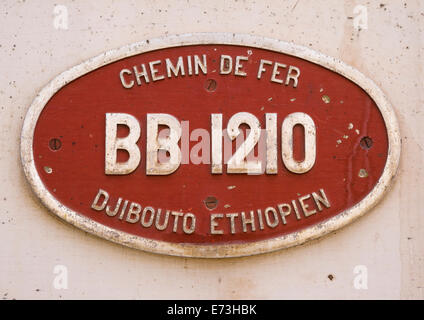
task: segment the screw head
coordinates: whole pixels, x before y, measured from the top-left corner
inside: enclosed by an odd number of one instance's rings
[[[205,89],[209,92],[213,92],[215,91],[217,87],[217,83],[216,80],[212,79],[207,79],[205,83]]]
[[[205,206],[210,210],[212,210],[216,208],[218,203],[218,201],[215,197],[211,196],[208,196],[204,201]]]
[[[56,151],[60,149],[62,145],[62,143],[60,139],[56,138],[52,138],[49,142],[49,147],[52,151]]]
[[[367,150],[371,148],[373,144],[373,140],[370,137],[366,136],[367,137],[363,137],[360,142],[360,146],[365,150]]]

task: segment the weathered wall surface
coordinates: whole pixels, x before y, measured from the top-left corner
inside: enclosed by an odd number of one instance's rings
[[[333,299],[356,298],[424,298],[424,215],[420,203],[424,196],[423,180],[424,116],[423,109],[424,1],[327,1],[321,0],[259,1],[63,1],[3,1],[0,5],[0,170],[0,297],[4,299],[23,298],[126,298],[149,299],[234,298],[257,299],[316,298]],[[302,246],[259,256],[222,260],[187,259],[149,254],[124,247],[87,234],[52,217],[33,195],[23,175],[19,153],[20,134],[25,114],[36,93],[57,74],[102,52],[141,40],[167,35],[193,32],[229,32],[251,34],[293,42],[340,59],[358,69],[377,83],[387,95],[397,114],[400,125],[403,145],[400,169],[393,188],[378,206],[358,221],[334,234]],[[68,278],[68,289],[57,289],[54,285],[56,265],[66,266]],[[68,26],[54,25],[54,7],[59,4],[65,6],[68,14]],[[367,270],[367,289],[355,289],[355,278]],[[364,5],[367,10],[367,27],[356,17],[362,13],[354,10],[357,5]],[[365,266],[359,274],[354,273],[356,266]],[[354,28],[357,22],[362,28]]]

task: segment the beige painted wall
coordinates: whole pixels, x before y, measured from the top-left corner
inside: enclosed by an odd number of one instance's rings
[[[424,0],[404,1],[393,0],[377,1],[304,0],[276,1],[82,1],[2,1],[0,7],[0,217],[0,299],[42,298],[129,298],[146,299],[237,298],[252,299],[321,298],[328,299],[361,298],[424,298],[424,213],[419,201],[423,198],[424,96],[422,87],[424,83]],[[19,155],[20,133],[26,111],[35,95],[48,81],[61,72],[107,50],[141,40],[167,35],[193,32],[232,32],[258,35],[297,43],[342,60],[356,68],[375,81],[387,94],[395,109],[400,123],[403,145],[401,164],[397,179],[392,190],[378,206],[358,221],[334,234],[302,246],[274,253],[244,258],[221,260],[206,260],[169,257],[145,253],[124,247],[90,235],[60,221],[48,213],[33,195],[23,176]],[[53,9],[56,4],[66,5],[70,24],[67,30],[55,29]],[[368,290],[359,290],[354,287],[354,267],[362,264],[368,269]],[[54,289],[55,265],[65,265],[68,271],[68,289]],[[368,13],[368,29],[356,30],[354,8],[360,4],[365,5]]]

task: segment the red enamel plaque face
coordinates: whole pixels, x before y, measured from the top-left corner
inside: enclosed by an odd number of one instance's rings
[[[219,35],[204,35],[204,41],[185,40],[160,40],[129,46],[98,57],[64,73],[45,88],[32,105],[25,122],[22,138],[22,156],[27,176],[36,193],[53,212],[74,225],[108,239],[148,251],[184,256],[219,257],[247,255],[295,245],[337,229],[361,215],[379,200],[396,170],[399,150],[397,125],[391,108],[378,88],[358,72],[341,63],[307,50],[271,40],[262,46],[241,36],[231,41],[218,41]]]

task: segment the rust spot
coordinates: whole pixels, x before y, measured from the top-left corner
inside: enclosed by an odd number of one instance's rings
[[[326,104],[330,103],[330,97],[328,95],[324,95],[323,94],[322,99]]]
[[[52,169],[51,167],[45,166],[44,169],[46,173],[51,174],[53,170]]]
[[[328,277],[329,280],[332,281],[334,280],[332,279],[336,278],[331,274],[329,274]]]
[[[368,177],[368,172],[364,169],[360,169],[358,176],[361,178],[365,178]]]

